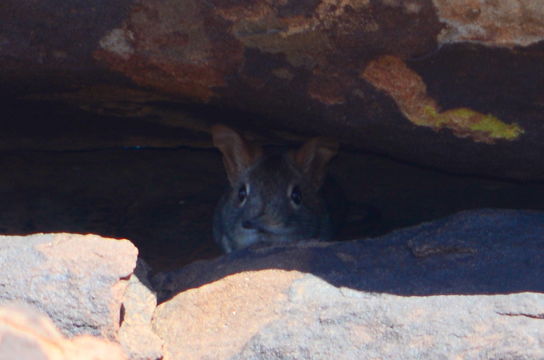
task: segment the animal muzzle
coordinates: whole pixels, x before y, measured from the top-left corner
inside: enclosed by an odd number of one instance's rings
[[[281,234],[286,232],[285,225],[280,221],[269,216],[261,215],[256,217],[246,220],[242,222],[242,228],[250,230],[255,230],[264,233]]]

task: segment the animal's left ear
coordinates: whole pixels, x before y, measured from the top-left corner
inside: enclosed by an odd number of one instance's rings
[[[236,131],[224,125],[216,124],[211,129],[213,140],[213,144],[223,153],[223,160],[229,181],[234,186],[237,182],[240,176],[262,156],[262,150],[259,145],[250,143],[241,135]]]
[[[293,159],[295,163],[304,173],[308,175],[313,182],[319,187],[322,185],[326,172],[327,163],[337,154],[339,146],[338,142],[334,140],[322,137],[317,137],[309,140],[300,147],[293,155]]]

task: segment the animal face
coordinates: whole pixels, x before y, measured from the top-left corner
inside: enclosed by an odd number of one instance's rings
[[[229,190],[222,198],[216,210],[214,221],[214,237],[227,252],[248,246],[257,242],[286,242],[325,237],[329,232],[330,225],[325,205],[319,193],[325,171],[326,164],[335,153],[336,149],[328,142],[319,138],[315,138],[305,143],[299,150],[272,155],[264,155],[262,148],[248,142],[236,132],[223,126],[212,128],[215,145],[221,150],[230,185]]]

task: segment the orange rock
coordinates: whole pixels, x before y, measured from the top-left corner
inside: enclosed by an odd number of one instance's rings
[[[86,335],[76,337],[72,339],[65,338],[56,328],[50,319],[32,308],[18,304],[12,304],[0,307],[0,359],[32,360],[122,360],[127,359],[119,345],[106,340]]]
[[[127,284],[136,264],[138,250],[127,240],[109,239],[94,235],[64,234],[35,234],[27,236],[0,236],[0,287],[2,291],[0,303],[12,300],[33,304],[49,315],[62,333],[68,336],[90,334],[116,340],[119,327],[121,305]]]
[[[360,241],[332,243],[299,243],[295,245],[251,248],[211,261],[194,263],[177,272],[158,274],[154,279],[163,303],[158,306],[153,321],[154,330],[165,342],[165,360],[178,359],[237,359],[347,359],[359,360],[382,359],[544,359],[542,340],[544,336],[544,294],[542,258],[544,212],[480,210],[463,212],[444,219],[397,231],[379,238]]]

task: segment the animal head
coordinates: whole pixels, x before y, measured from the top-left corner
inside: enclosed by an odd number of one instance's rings
[[[217,209],[214,221],[214,230],[215,238],[227,252],[259,242],[279,242],[327,238],[330,233],[330,223],[325,204],[320,195],[320,189],[325,178],[327,165],[337,152],[338,144],[334,141],[320,137],[313,138],[302,145],[299,149],[278,154],[267,155],[259,145],[250,142],[234,130],[222,125],[216,125],[212,127],[213,144],[223,153],[223,161],[230,186]]]

